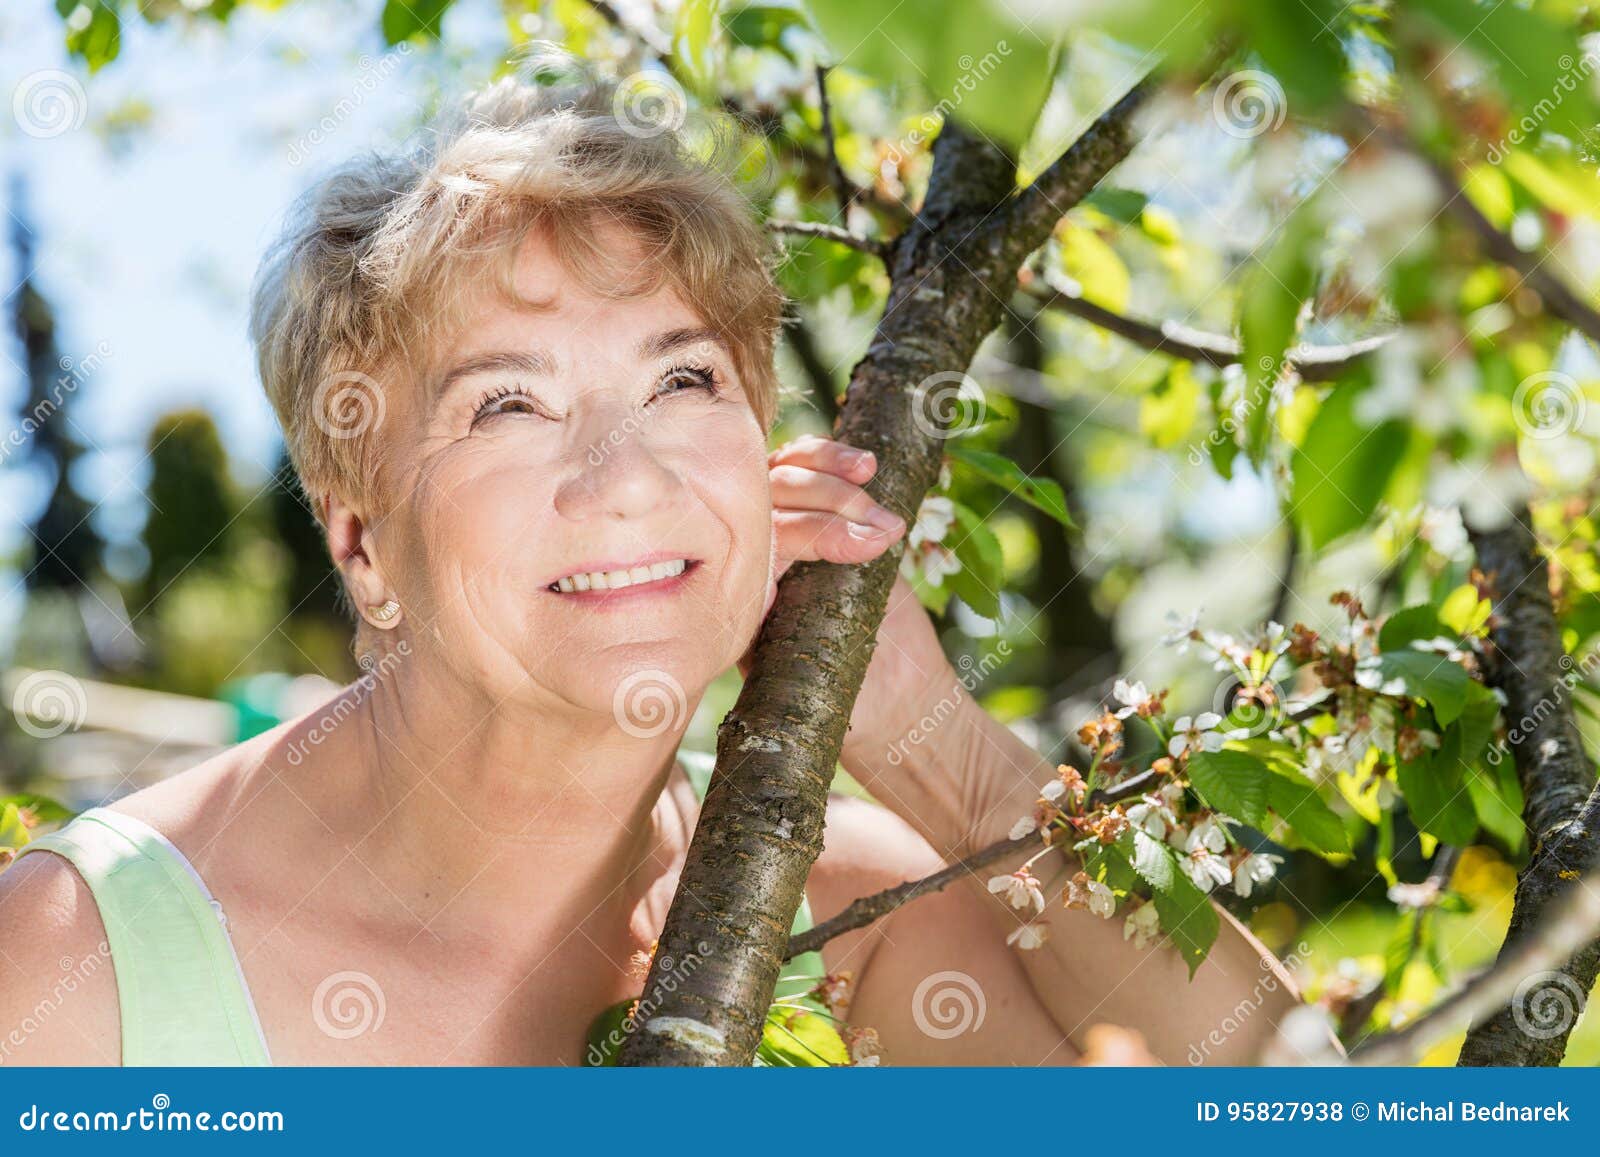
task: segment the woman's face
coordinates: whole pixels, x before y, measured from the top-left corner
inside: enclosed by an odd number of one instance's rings
[[[439,368],[403,399],[392,399],[382,430],[387,515],[369,531],[373,558],[404,607],[408,631],[431,660],[492,699],[634,716],[633,727],[651,729],[663,699],[693,698],[748,645],[763,615],[771,563],[772,525],[764,436],[729,354],[693,309],[668,289],[625,301],[595,296],[567,273],[544,237],[535,233],[518,256],[517,289],[546,308],[519,308],[488,292],[439,361]],[[618,230],[618,253],[634,248]]]

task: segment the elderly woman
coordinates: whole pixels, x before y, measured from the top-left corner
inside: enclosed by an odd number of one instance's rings
[[[0,1026],[9,1062],[58,1064],[577,1064],[596,1013],[640,993],[640,964],[661,929],[696,820],[698,795],[677,755],[688,712],[663,729],[630,719],[618,691],[644,677],[680,688],[688,706],[751,645],[785,567],[801,558],[860,564],[894,545],[906,527],[862,490],[876,468],[871,455],[816,437],[766,452],[777,400],[772,348],[781,311],[760,228],[732,183],[673,138],[618,122],[603,88],[541,88],[506,79],[474,97],[421,154],[361,160],[310,191],[258,278],[252,325],[262,379],[356,616],[364,677],[326,705],[165,782],[84,814],[0,877]],[[1048,941],[1026,952],[1014,944],[1019,913],[976,877],[825,946],[825,968],[855,974],[849,1024],[875,1029],[889,1063],[1062,1064],[1078,1060],[1096,1023],[1134,1027],[1160,1060],[1248,1061],[1295,998],[1261,944],[1231,919],[1194,980],[1173,948],[1126,941],[1120,922],[1050,904]],[[817,918],[1004,836],[1054,770],[963,693],[921,607],[897,587],[841,762],[882,804],[835,798],[807,897]],[[955,1035],[930,1023],[913,998],[939,972],[980,990],[985,1015]],[[64,966],[106,957],[44,1019],[34,1015]],[[897,744],[911,726],[954,696],[957,706],[931,743]]]

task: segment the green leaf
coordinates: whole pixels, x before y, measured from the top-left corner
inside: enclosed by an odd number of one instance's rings
[[[809,27],[805,12],[797,7],[778,4],[749,4],[735,10],[724,12],[722,18],[723,27],[733,42],[746,47],[770,49],[794,60],[794,55],[784,43],[784,35],[792,27]]]
[[[1521,789],[1514,775],[1510,780],[1510,795],[1506,789],[1507,785],[1498,775],[1480,765],[1469,765],[1465,774],[1465,784],[1475,812],[1482,827],[1500,840],[1514,853],[1519,852],[1527,835],[1526,826],[1521,816],[1523,800]]]
[[[1246,374],[1245,401],[1245,450],[1253,464],[1261,465],[1265,455],[1273,389],[1286,362],[1286,351],[1294,344],[1300,310],[1315,289],[1316,271],[1312,259],[1310,216],[1303,205],[1284,226],[1283,234],[1245,280],[1240,305],[1241,364]]]
[[[1464,707],[1457,722],[1462,732],[1460,753],[1462,760],[1470,765],[1476,763],[1484,753],[1493,735],[1494,724],[1499,712],[1499,703],[1493,692],[1482,684],[1469,680]]]
[[[1414,0],[1396,8],[1396,21],[1405,20],[1414,13],[1424,13],[1490,67],[1514,106],[1538,127],[1576,139],[1583,139],[1600,117],[1600,109],[1586,73],[1577,70],[1584,58],[1584,50],[1575,33],[1548,18],[1545,12],[1528,5],[1502,2],[1478,3],[1473,0]]]
[[[1300,447],[1293,453],[1293,481],[1289,511],[1308,536],[1312,549],[1317,549],[1366,524],[1380,502],[1409,442],[1405,425],[1393,420],[1371,428],[1358,425],[1354,416],[1356,391],[1337,387],[1322,404]]]
[[[862,3],[858,0],[811,0],[809,8],[838,57],[837,63],[868,74],[888,84],[921,87],[929,95],[926,108],[939,110],[1014,148],[1026,140],[1054,79],[1055,36],[1025,27],[999,0],[928,0],[895,6]],[[936,121],[932,114],[919,118],[923,138],[929,136]],[[1042,30],[1049,21],[1034,20]]]
[[[1220,918],[1208,898],[1181,871],[1177,876],[1172,889],[1167,892],[1155,891],[1153,898],[1161,926],[1187,963],[1191,978],[1208,953],[1220,930]]]
[[[1127,267],[1111,245],[1092,229],[1067,219],[1057,231],[1061,270],[1079,286],[1084,300],[1113,312],[1122,313],[1127,310],[1131,292],[1131,279]]]
[[[850,1065],[850,1059],[847,1047],[828,1019],[819,1013],[802,1008],[779,1005],[769,1010],[757,1056],[770,1065],[781,1067],[824,1067]]]
[[[1470,843],[1477,833],[1478,820],[1473,801],[1464,782],[1464,768],[1459,758],[1460,744],[1460,729],[1450,728],[1442,740],[1440,748],[1414,761],[1399,761],[1396,770],[1397,783],[1405,797],[1408,810],[1417,826],[1445,843],[1460,846]]]
[[[33,793],[19,793],[0,798],[0,806],[13,805],[19,809],[31,809],[38,823],[54,823],[70,820],[76,814],[53,798]]]
[[[944,583],[976,612],[985,617],[995,619],[1000,615],[999,593],[1004,584],[1004,559],[999,541],[994,534],[971,509],[959,503],[954,503],[957,516],[944,543],[951,548],[962,565],[958,572],[944,577]]]
[[[1169,372],[1140,397],[1139,420],[1140,430],[1157,449],[1169,449],[1182,441],[1193,427],[1199,412],[1201,387],[1194,374],[1192,365],[1187,362],[1175,362]]]
[[[1405,608],[1392,614],[1385,621],[1379,633],[1379,647],[1381,651],[1397,651],[1407,648],[1414,641],[1427,641],[1437,637],[1458,638],[1458,634],[1443,624],[1432,606],[1419,605]]]
[[[949,445],[948,452],[951,458],[969,467],[979,475],[1047,514],[1068,529],[1077,529],[1068,510],[1062,488],[1052,479],[1031,477],[1013,461],[1002,454],[963,446],[957,442]]]
[[[1175,860],[1173,851],[1163,842],[1155,839],[1142,831],[1135,830],[1124,834],[1119,844],[1126,840],[1130,846],[1123,849],[1136,873],[1157,893],[1170,893],[1178,886],[1177,882],[1182,874]]]
[[[69,53],[85,61],[91,75],[115,59],[120,52],[120,18],[114,2],[106,0],[57,0],[57,12],[64,18],[73,18],[66,35],[66,46]],[[88,15],[86,22],[79,13],[79,8],[86,8]]]
[[[1260,759],[1240,751],[1223,750],[1215,752],[1199,752],[1191,754],[1188,765],[1190,782],[1208,805],[1258,828],[1266,826],[1268,805],[1268,781],[1276,777]]]
[[[586,1036],[586,1047],[583,1064],[587,1067],[616,1067],[622,1043],[634,1028],[629,1021],[629,1011],[636,1002],[631,998],[605,1008],[591,1023]]]
[[[1333,106],[1342,96],[1344,65],[1337,28],[1346,5],[1328,0],[1297,0],[1293,3],[1243,3],[1236,8],[1242,23],[1242,39],[1261,57],[1285,87],[1288,106],[1303,120],[1311,112]]]
[[[1267,785],[1267,801],[1270,808],[1307,847],[1326,855],[1341,855],[1350,853],[1349,835],[1342,820],[1321,797],[1313,786],[1295,772],[1292,777],[1274,773]]]
[[[1146,195],[1137,191],[1102,185],[1091,191],[1080,203],[1096,209],[1122,224],[1132,224],[1140,221],[1149,199]]]
[[[387,43],[394,45],[415,38],[430,40],[439,40],[443,17],[454,0],[386,0],[381,19],[382,30]]]
[[[1375,661],[1363,660],[1359,668],[1377,670],[1383,681],[1379,689],[1382,693],[1404,695],[1424,700],[1432,707],[1435,716],[1441,726],[1447,726],[1461,716],[1466,704],[1471,680],[1464,668],[1443,654],[1413,650],[1401,650],[1379,654]]]
[[[673,54],[679,65],[679,72],[700,94],[708,93],[713,86],[718,70],[718,11],[721,0],[680,0],[675,20],[672,41]]]

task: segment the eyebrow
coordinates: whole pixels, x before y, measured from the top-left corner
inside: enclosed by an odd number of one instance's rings
[[[481,374],[495,372],[509,372],[543,376],[551,375],[554,371],[554,361],[544,353],[537,351],[492,351],[471,357],[455,365],[441,377],[434,392],[436,397],[441,396],[457,380]]]
[[[729,346],[718,332],[708,327],[685,327],[656,334],[642,341],[637,348],[637,354],[640,360],[651,360],[661,358],[687,347],[702,344],[713,344],[727,352]]]

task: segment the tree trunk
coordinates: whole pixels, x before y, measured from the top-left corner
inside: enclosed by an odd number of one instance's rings
[[[739,699],[719,730],[716,767],[639,1006],[640,1029],[625,1041],[619,1059],[623,1065],[746,1065],[754,1057],[809,872],[821,848],[827,795],[854,702],[866,672],[902,547],[862,566],[798,563],[783,578]],[[927,196],[918,217],[887,251],[892,289],[873,342],[852,376],[836,437],[875,452],[880,467],[869,488],[876,500],[911,520],[941,466],[945,405],[984,337],[998,324],[1022,263],[1054,225],[1132,147],[1131,116],[1146,94],[1141,85],[1112,107],[1031,188],[1016,194],[1014,160],[991,143],[948,121],[936,142]]]
[[[1488,576],[1493,592],[1492,650],[1487,675],[1505,695],[1510,747],[1525,796],[1524,816],[1530,837],[1530,861],[1519,877],[1511,921],[1502,955],[1539,926],[1558,898],[1596,867],[1600,840],[1600,793],[1595,792],[1594,768],[1583,748],[1573,709],[1574,687],[1581,675],[1565,652],[1550,593],[1547,563],[1538,550],[1526,507],[1520,507],[1508,526],[1491,531],[1470,530],[1480,569]],[[1586,946],[1562,970],[1531,977],[1510,1004],[1470,1030],[1457,1063],[1472,1066],[1559,1064],[1569,1035],[1600,970],[1600,941]]]

